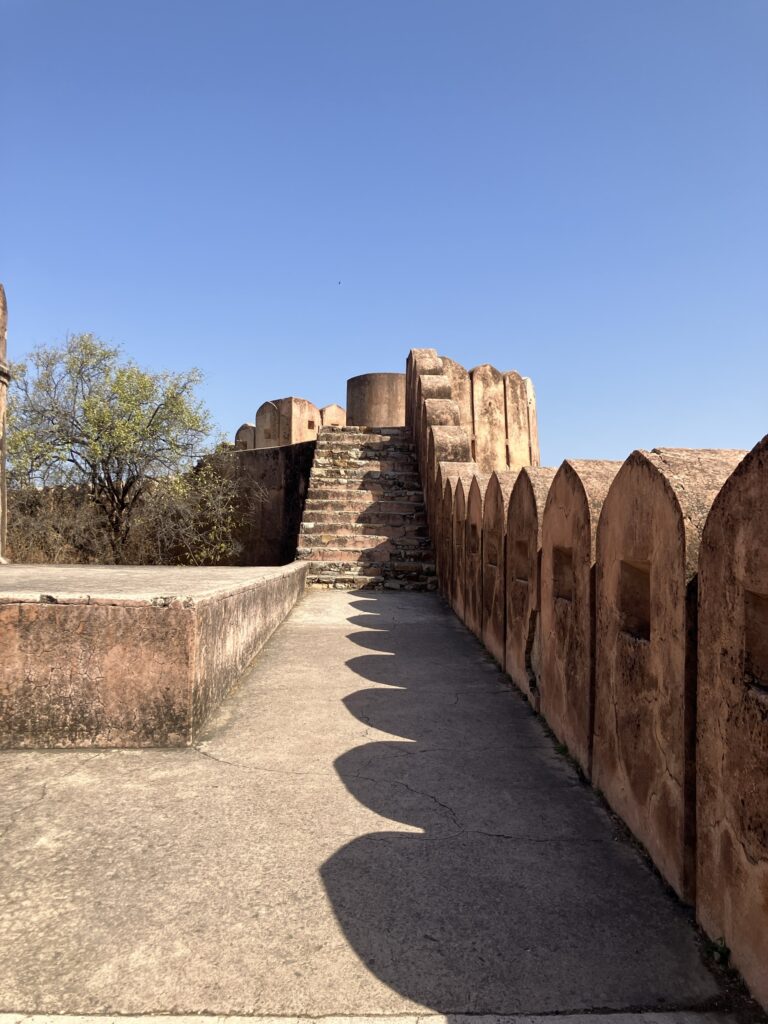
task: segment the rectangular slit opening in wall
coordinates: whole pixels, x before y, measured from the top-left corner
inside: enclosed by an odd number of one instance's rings
[[[470,524],[469,547],[469,553],[474,556],[480,554],[480,531],[476,524]]]
[[[315,421],[313,420],[309,420],[308,423],[308,429],[310,430],[314,430],[315,428]]]
[[[744,590],[744,678],[746,684],[768,694],[768,596]]]
[[[650,641],[650,562],[628,561],[619,562],[619,577],[618,600],[621,631],[635,639],[646,641]]]
[[[527,583],[529,578],[528,553],[528,542],[524,540],[518,540],[513,542],[513,553],[512,557],[513,565],[513,578],[520,582]]]
[[[573,576],[573,552],[571,548],[559,547],[553,547],[553,590],[555,598],[572,601],[574,585]]]

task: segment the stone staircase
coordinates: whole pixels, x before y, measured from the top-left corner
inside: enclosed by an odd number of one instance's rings
[[[297,558],[309,561],[308,586],[339,589],[377,589],[432,590],[436,588],[434,556],[429,537],[421,483],[409,432],[405,428],[323,427],[319,432],[298,543]]]

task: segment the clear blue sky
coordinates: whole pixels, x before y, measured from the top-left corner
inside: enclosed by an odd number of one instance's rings
[[[10,355],[18,360],[34,343],[58,341],[68,332],[93,331],[154,368],[199,366],[206,374],[205,396],[221,428],[230,433],[266,399],[294,393],[320,404],[345,400],[345,379],[365,371],[401,370],[411,345],[432,345],[468,366],[486,362],[532,376],[538,396],[543,461],[556,466],[566,456],[623,458],[633,448],[660,445],[750,447],[768,430],[768,2],[764,0],[310,0],[2,0],[2,103],[0,271],[10,302]]]

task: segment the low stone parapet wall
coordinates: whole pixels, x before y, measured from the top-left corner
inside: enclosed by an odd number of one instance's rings
[[[0,748],[187,746],[303,592],[307,569],[304,562],[277,568],[57,566],[3,566],[0,575]]]

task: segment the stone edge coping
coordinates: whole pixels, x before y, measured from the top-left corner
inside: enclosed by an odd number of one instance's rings
[[[617,1011],[535,1015],[451,1014],[447,1016],[426,1012],[421,1014],[349,1016],[275,1016],[254,1014],[250,1016],[201,1014],[197,1015],[154,1014],[140,1015],[49,1015],[14,1013],[0,1013],[0,1024],[97,1024],[189,1024],[298,1024],[311,1021],[320,1024],[599,1024],[695,1024],[734,1024],[733,1016],[725,1013],[688,1011],[652,1012],[623,1012]]]
[[[194,593],[184,593],[183,588],[178,588],[176,593],[163,593],[160,587],[137,592],[122,594],[117,590],[112,593],[107,589],[100,593],[67,591],[63,592],[35,590],[2,590],[2,575],[0,571],[0,605],[32,604],[180,608],[197,607],[251,590],[263,589],[276,580],[307,571],[308,563],[304,561],[295,561],[284,566],[274,567],[251,567],[260,571],[260,575],[246,577],[242,583],[234,583],[230,580],[217,586],[215,582]],[[6,1015],[0,1014],[0,1024],[10,1024],[5,1020]],[[201,573],[210,573],[211,567],[201,568]],[[112,1019],[94,1017],[94,1021]],[[87,570],[89,566],[79,566],[76,568]],[[195,567],[190,567],[190,573],[195,573]],[[84,1021],[81,1016],[73,1019]]]

